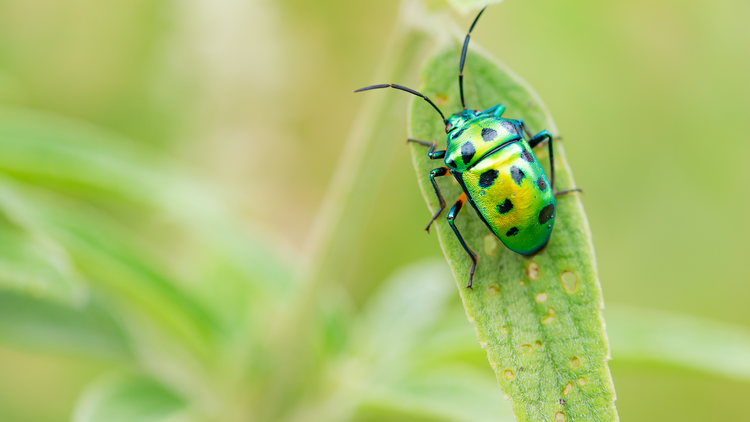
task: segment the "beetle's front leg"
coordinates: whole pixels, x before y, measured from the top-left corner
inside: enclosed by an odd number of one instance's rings
[[[501,117],[504,112],[505,112],[506,108],[507,107],[501,104],[492,107],[488,109],[483,112],[485,114],[492,115],[496,117]]]
[[[455,218],[462,208],[467,199],[466,193],[464,191],[460,196],[449,212],[447,218],[450,225],[461,244],[472,260],[473,263],[470,272],[469,282],[466,288],[472,289],[473,279],[477,265],[478,257],[476,253],[467,245],[454,223]]]
[[[436,142],[429,142],[408,138],[406,143],[410,142],[417,143],[424,146],[429,146],[430,148],[428,152],[428,157],[431,159],[440,159],[445,158],[446,150],[435,151],[436,147]]]

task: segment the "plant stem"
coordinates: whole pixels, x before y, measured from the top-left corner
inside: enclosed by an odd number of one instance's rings
[[[314,327],[318,297],[326,288],[340,281],[342,270],[351,259],[353,247],[363,230],[362,222],[368,213],[382,180],[382,163],[386,161],[399,139],[405,140],[404,128],[407,96],[391,92],[363,94],[365,104],[360,111],[352,127],[328,189],[308,238],[298,275],[300,285],[285,311],[275,322],[271,341],[276,367],[263,408],[260,412],[261,420],[278,420],[300,391],[291,391],[301,385],[295,380],[302,372],[307,377],[313,377],[317,370],[309,364],[305,351],[307,335]],[[373,80],[362,81],[377,83],[385,82],[406,83],[415,76],[420,61],[430,44],[430,38],[419,28],[425,26],[421,20],[424,15],[421,0],[404,0],[389,41],[385,56]]]

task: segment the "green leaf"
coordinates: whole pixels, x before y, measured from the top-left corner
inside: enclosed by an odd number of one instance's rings
[[[439,420],[464,421],[513,421],[508,403],[504,400],[492,400],[500,394],[489,370],[483,371],[462,361],[454,352],[458,349],[465,349],[473,344],[473,350],[481,350],[471,337],[468,343],[466,333],[471,334],[471,327],[450,311],[451,300],[450,273],[444,262],[428,260],[403,267],[391,276],[368,302],[361,316],[360,324],[354,331],[361,334],[357,339],[361,348],[356,349],[356,359],[363,368],[369,368],[368,384],[363,389],[362,407]],[[448,327],[449,339],[443,337],[447,324],[460,322],[461,328]]]
[[[405,363],[405,359],[410,355],[413,348],[418,347],[429,327],[434,325],[445,312],[446,302],[450,293],[446,287],[449,285],[448,273],[443,263],[429,261],[413,264],[400,269],[386,281],[381,289],[369,299],[366,308],[362,311],[360,325],[354,331],[359,334],[357,340],[368,352],[360,351],[361,355],[372,354],[373,365],[381,365],[381,371],[391,370]]]
[[[242,218],[236,215],[219,188],[181,169],[161,151],[148,148],[122,137],[85,123],[48,114],[16,109],[0,108],[0,172],[8,177],[49,191],[62,197],[85,203],[113,215],[139,236],[159,228],[173,229],[173,224],[198,239],[193,243],[181,240],[180,247],[196,245],[203,249],[197,256],[211,255],[224,258],[220,264],[231,267],[247,286],[243,292],[233,292],[233,297],[246,297],[257,292],[274,296],[291,284],[291,272],[274,251],[279,248],[272,242],[255,241],[260,231],[248,229]],[[199,289],[195,294],[200,298],[216,293],[216,284],[226,280],[212,280],[212,283],[184,283]],[[228,308],[223,296],[217,306],[222,312]],[[247,303],[237,304],[237,309],[247,309]],[[153,236],[146,235],[149,243],[154,243]],[[63,202],[59,196],[54,202]],[[256,291],[247,292],[248,287]],[[217,266],[213,260],[210,265]]]
[[[33,217],[33,212],[0,178],[0,288],[25,292],[38,297],[42,296],[71,304],[80,304],[85,298],[85,288],[81,277],[77,272],[64,248],[42,230]]]
[[[147,252],[148,245],[112,218],[80,204],[44,193],[34,187],[0,178],[0,192],[12,192],[18,206],[25,211],[25,216],[32,221],[40,232],[52,239],[76,260],[76,267],[91,280],[92,288],[96,288],[109,303],[110,311],[121,316],[129,312],[149,316],[152,324],[156,323],[172,334],[182,337],[183,341],[192,343],[196,350],[206,349],[213,322],[205,310],[168,278],[170,274],[163,263]]]
[[[153,422],[168,421],[172,422],[192,420],[183,414],[185,405],[179,397],[150,378],[119,374],[99,380],[89,387],[77,405],[73,418],[74,422]]]
[[[47,293],[40,288],[50,285],[51,294],[64,295],[67,285],[57,280],[70,282],[78,272],[86,276],[94,289],[112,289],[116,300],[149,310],[153,319],[166,321],[185,333],[201,328],[216,329],[211,320],[219,321],[223,333],[248,340],[252,322],[260,319],[269,304],[273,305],[289,294],[293,276],[274,239],[244,223],[217,188],[181,169],[160,151],[153,150],[85,123],[37,112],[0,108],[0,174],[0,214],[7,214],[8,224],[16,224],[26,244],[48,246],[44,249],[20,248],[17,243],[3,243],[17,255],[26,249],[48,253],[32,255],[29,259],[0,259],[0,287],[8,286]],[[61,275],[46,270],[46,255],[51,255]],[[3,229],[0,215],[0,240],[16,232]],[[205,336],[194,337],[196,345],[206,345]],[[71,256],[76,265],[67,265],[67,256]],[[14,271],[2,271],[11,264]],[[26,283],[18,287],[19,279]]]
[[[578,194],[559,197],[555,228],[547,248],[533,256],[522,256],[505,249],[468,205],[455,221],[467,242],[480,256],[473,290],[466,289],[471,261],[443,217],[437,220],[437,231],[441,245],[453,271],[468,317],[475,325],[480,344],[486,349],[490,363],[506,396],[511,399],[518,421],[613,421],[618,419],[614,404],[615,394],[608,367],[609,351],[600,310],[603,306],[589,227]],[[557,136],[556,126],[537,95],[518,77],[496,60],[475,50],[469,52],[465,74],[467,106],[482,109],[498,104],[507,105],[506,117],[523,119],[533,131],[547,130]],[[424,86],[419,90],[434,100],[447,114],[460,109],[457,81],[457,64],[461,48],[454,46],[438,52],[428,60],[423,72]],[[430,106],[419,98],[412,103],[410,121],[410,137],[444,144],[444,127]],[[443,164],[428,159],[424,148],[414,144],[412,151],[420,185],[432,213],[438,209],[438,203],[428,177],[430,170]],[[575,186],[560,141],[556,143],[556,186],[559,191]],[[460,186],[444,177],[439,183],[449,205],[461,194]],[[547,163],[547,155],[542,147],[534,151],[540,162]]]
[[[639,363],[662,364],[687,368],[740,381],[750,381],[750,330],[738,325],[666,311],[646,309],[619,305],[607,307],[606,312],[608,322],[607,326],[614,356],[619,361]]]
[[[350,421],[355,413],[372,417],[382,416],[373,420],[396,420],[398,415],[411,417],[405,420],[474,421],[513,421],[509,403],[503,400],[494,400],[500,393],[491,371],[481,361],[479,366],[468,363],[461,352],[469,349],[482,360],[481,349],[476,343],[471,327],[462,316],[448,310],[460,307],[457,300],[451,300],[451,274],[445,263],[432,259],[402,267],[389,278],[369,300],[351,328],[351,340],[347,350],[329,366],[329,378],[319,400],[309,407],[301,409],[297,420],[314,421]],[[447,338],[442,335],[447,327],[451,333]]]
[[[105,358],[127,358],[131,353],[123,332],[113,318],[99,304],[91,303],[79,308],[73,308],[57,302],[34,298],[13,291],[0,291],[0,342],[20,347],[46,352],[58,352]]]
[[[440,421],[481,422],[512,422],[514,418],[505,400],[497,400],[498,393],[496,384],[489,374],[485,374],[471,367],[457,365],[445,366],[409,379],[381,391],[371,392],[363,405],[365,408],[372,407],[422,417],[430,417]]]
[[[489,5],[499,3],[503,0],[447,0],[450,5],[460,13],[464,15],[472,11],[478,10]]]

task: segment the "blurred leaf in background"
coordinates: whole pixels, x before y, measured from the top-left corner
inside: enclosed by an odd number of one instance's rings
[[[336,281],[323,290],[301,341],[307,363],[288,401],[263,400],[274,378],[276,330],[298,294],[298,260],[361,100],[350,91],[373,81],[376,68],[388,60],[387,39],[394,30],[399,2],[205,1],[184,2],[0,1],[0,338],[0,419],[20,422],[107,419],[242,421],[259,409],[282,420],[499,420],[510,417],[482,352],[452,289],[449,273],[426,269],[442,258],[436,240],[422,233],[426,210],[398,132],[405,136],[406,98],[393,100],[379,136],[378,181],[366,190],[372,207],[358,213],[360,236],[347,246]],[[750,211],[746,186],[750,148],[741,135],[748,132],[750,53],[745,47],[749,4],[736,0],[689,4],[675,0],[596,3],[507,0],[487,14],[473,38],[505,61],[536,88],[556,117],[592,224],[613,347],[612,371],[624,420],[729,420],[744,415],[743,399],[750,391],[743,369],[746,363],[750,312],[743,302],[750,290],[742,259],[750,229],[742,216]],[[426,50],[419,47],[392,60],[418,62]],[[406,68],[400,84],[418,85],[417,73]]]

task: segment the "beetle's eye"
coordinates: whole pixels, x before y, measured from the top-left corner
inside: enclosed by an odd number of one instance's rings
[[[453,129],[453,125],[450,123],[449,123],[446,125],[445,132],[448,133]]]

